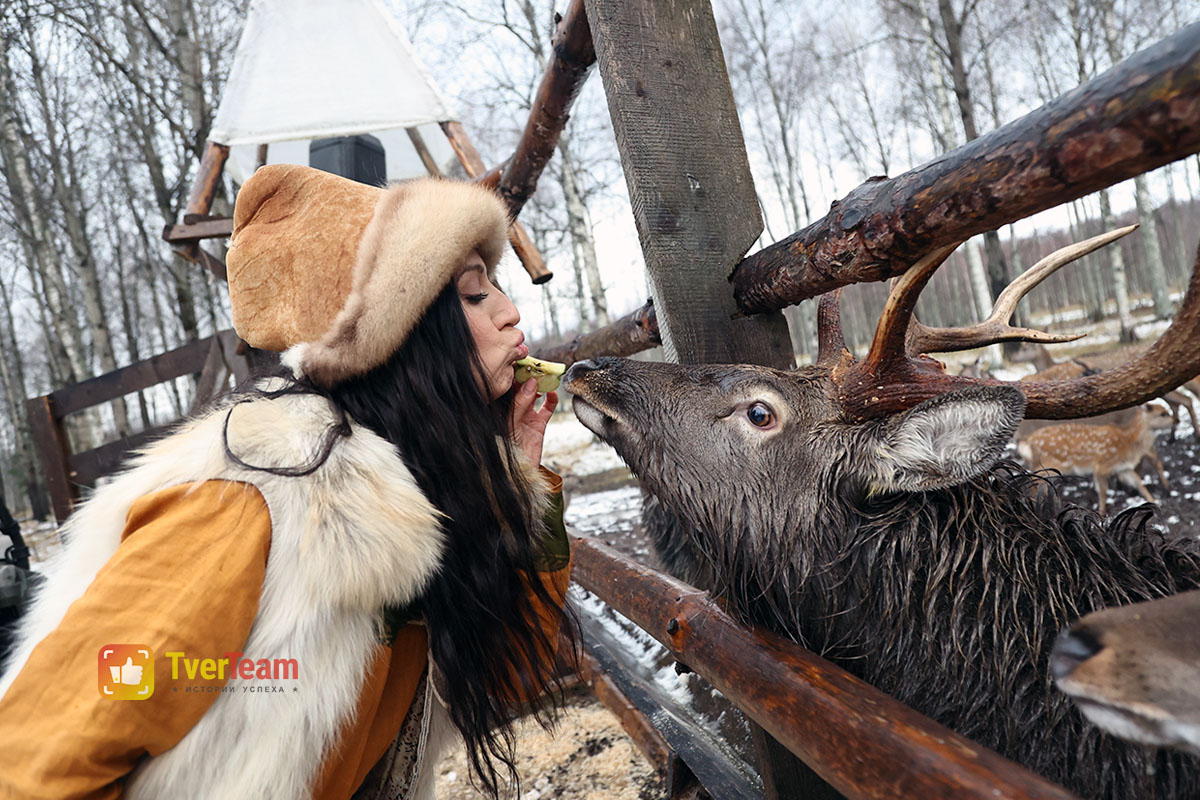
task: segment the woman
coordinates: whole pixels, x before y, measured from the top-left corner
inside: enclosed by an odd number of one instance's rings
[[[518,705],[549,688],[569,568],[558,477],[537,468],[545,427],[558,399],[552,392],[538,409],[532,380],[514,388],[512,362],[526,354],[516,309],[491,281],[508,233],[505,207],[492,193],[469,184],[424,179],[380,190],[303,167],[277,165],[260,169],[238,194],[228,265],[234,324],[241,337],[256,347],[281,351],[289,374],[222,402],[147,450],[124,473],[77,510],[64,529],[65,553],[21,632],[22,640],[0,686],[0,740],[7,742],[0,797],[263,798],[431,797],[437,757],[454,731],[463,736],[476,778],[493,796],[512,774],[513,719]]]

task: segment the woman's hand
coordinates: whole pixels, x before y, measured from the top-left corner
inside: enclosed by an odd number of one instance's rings
[[[537,396],[536,381],[531,379],[515,388],[512,409],[511,427],[513,439],[533,464],[538,465],[541,461],[545,430],[553,412],[558,403],[558,394],[553,391],[546,394],[540,409],[535,409]]]

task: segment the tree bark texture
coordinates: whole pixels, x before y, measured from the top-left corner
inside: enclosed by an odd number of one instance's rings
[[[554,152],[560,135],[568,119],[571,107],[596,60],[591,31],[583,0],[572,0],[560,22],[552,43],[553,52],[534,100],[529,119],[513,156],[504,169],[498,188],[515,217],[534,192],[538,179]]]
[[[1144,175],[1134,179],[1135,187],[1135,200],[1144,256],[1144,265],[1150,277],[1152,297],[1156,319],[1166,319],[1170,317],[1171,305],[1167,277],[1159,240],[1158,229]]]
[[[578,336],[571,342],[537,350],[536,358],[568,364],[578,361],[601,356],[628,356],[661,345],[661,340],[654,306],[652,301],[601,329]]]
[[[607,304],[599,269],[592,230],[578,182],[575,163],[570,151],[568,140],[565,136],[559,140],[560,169],[560,180],[563,191],[577,274],[581,276],[581,285],[585,280],[591,302],[590,314],[592,326],[605,326],[609,324]]]
[[[725,275],[762,231],[762,220],[709,0],[690,0],[669,4],[640,0],[617,3],[589,0],[587,10],[641,245],[645,256],[667,358],[684,363],[750,362],[785,368],[794,363],[785,320],[778,312],[759,320],[737,319]]]
[[[1105,73],[1026,116],[896,178],[870,179],[834,205],[829,214],[801,231],[744,259],[733,271],[734,296],[741,311],[751,314],[774,310],[852,283],[885,280],[901,273],[929,250],[982,233],[1127,179],[1200,150],[1200,22],[1134,55]]]
[[[1107,257],[1111,281],[1116,301],[1121,341],[1132,341],[1134,325],[1129,295],[1128,280],[1122,249],[1118,246],[1102,250]],[[1099,191],[1102,227],[1109,231],[1114,225],[1108,189]]]

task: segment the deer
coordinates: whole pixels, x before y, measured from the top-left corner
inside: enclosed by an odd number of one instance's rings
[[[1092,612],[1059,635],[1052,652],[1051,669],[1057,687],[1074,701],[1083,714],[1096,725],[1124,739],[1157,746],[1172,747],[1200,756],[1200,591],[1192,591],[1161,599]]]
[[[1075,357],[1057,363],[1044,345],[1039,345],[1036,349],[1032,360],[1037,370],[1034,374],[1021,378],[1022,382],[1064,380],[1095,373],[1118,366],[1147,350],[1145,345],[1127,348],[1118,351]],[[1179,389],[1185,389],[1200,398],[1200,380],[1193,378],[1166,392],[1159,398],[1169,406],[1173,419],[1170,438],[1175,439],[1175,426],[1179,424],[1181,406],[1188,409],[1195,436],[1200,440],[1200,421],[1190,397]],[[1016,436],[1017,442],[1040,426],[1023,423]]]
[[[1175,421],[1171,413],[1162,406],[1148,405],[1134,408],[1124,419],[1105,424],[1062,423],[1040,428],[1022,440],[1018,437],[1018,452],[1032,470],[1054,470],[1064,474],[1091,476],[1094,480],[1098,497],[1098,511],[1102,517],[1106,512],[1109,475],[1117,475],[1133,488],[1148,502],[1155,502],[1137,470],[1143,460],[1149,460],[1156,470],[1163,488],[1169,491],[1170,485],[1155,445],[1155,431],[1172,428]]]
[[[1141,506],[1106,520],[1087,509],[1066,505],[1043,480],[1002,456],[1022,416],[1063,419],[1135,405],[1200,371],[1200,269],[1196,269],[1176,321],[1142,357],[1115,370],[1062,382],[1021,384],[950,375],[927,353],[969,349],[1008,340],[1061,341],[1061,337],[1008,324],[1017,301],[1046,275],[1120,235],[1119,230],[1061,250],[1038,262],[1002,292],[987,320],[963,329],[928,328],[912,318],[919,291],[955,247],[937,247],[909,267],[893,285],[866,356],[855,360],[842,339],[837,290],[821,297],[818,309],[818,355],[815,364],[784,370],[749,364],[674,364],[601,357],[574,363],[564,376],[577,420],[613,447],[640,481],[646,495],[645,526],[662,567],[721,598],[731,612],[790,638],[951,729],[1086,797],[1200,797],[1200,762],[1188,755],[1126,743],[1088,724],[1050,682],[1049,661],[1054,638],[1072,619],[1105,607],[1163,597],[1200,587],[1200,542],[1169,539],[1152,521],[1153,506]]]

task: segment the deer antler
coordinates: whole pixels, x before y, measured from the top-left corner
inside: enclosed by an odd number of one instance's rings
[[[932,329],[915,322],[912,313],[921,290],[955,247],[942,247],[930,253],[905,272],[892,288],[867,356],[863,360],[837,364],[819,358],[817,362],[830,367],[845,418],[859,421],[902,411],[930,398],[955,389],[977,384],[1000,385],[1007,382],[947,375],[941,363],[921,353],[961,349],[1010,340],[1042,342],[1068,340],[1045,333],[1007,325],[1016,303],[1037,284],[1066,264],[1133,231],[1134,225],[1056,251],[1016,279],[999,297],[989,318],[978,325],[956,329]],[[1026,417],[1050,419],[1085,417],[1130,406],[1158,396],[1200,373],[1200,253],[1177,317],[1160,340],[1138,358],[1115,369],[1067,381],[1022,383],[1018,386],[1028,398]],[[822,357],[834,348],[824,346],[832,334],[820,331]],[[836,314],[821,314],[822,325]]]
[[[1017,303],[1037,285],[1066,265],[1092,252],[1137,230],[1136,224],[1114,230],[1068,246],[1054,252],[1039,261],[1011,283],[998,297],[988,318],[973,326],[950,328],[930,328],[913,319],[909,329],[906,348],[910,355],[960,351],[1008,341],[1023,341],[1043,344],[1068,342],[1083,338],[1087,334],[1055,334],[1009,325]]]
[[[818,352],[816,363],[819,365],[832,367],[849,355],[842,332],[840,318],[840,303],[841,287],[821,295],[818,304]]]

